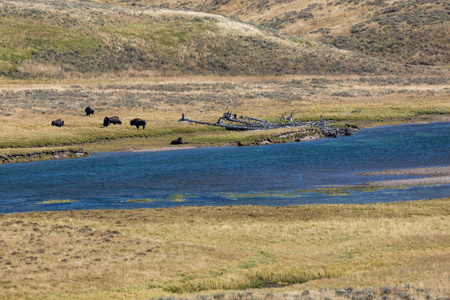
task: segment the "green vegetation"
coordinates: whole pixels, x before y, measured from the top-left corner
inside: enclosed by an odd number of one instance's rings
[[[55,53],[76,52],[82,55],[89,52],[93,49],[102,47],[101,42],[93,37],[84,29],[77,27],[73,28],[61,27],[56,24],[12,14],[7,14],[2,17],[2,23],[0,27],[1,44],[0,45],[0,59],[2,62],[0,70],[0,74],[10,74],[15,70],[23,72],[25,76],[32,76],[35,74],[26,73],[32,70],[32,63],[36,64],[40,60],[27,61],[30,59],[38,57],[47,53]],[[65,66],[53,61],[48,61],[42,62],[49,65],[53,64],[57,68],[64,68]],[[43,71],[40,75],[45,75]]]
[[[403,189],[408,188],[403,186],[370,186],[360,185],[358,186],[327,187],[307,189],[297,189],[293,191],[284,193],[268,191],[267,192],[249,193],[219,193],[220,197],[225,197],[232,200],[239,200],[239,198],[248,198],[259,197],[270,198],[274,200],[288,198],[297,198],[302,197],[306,199],[314,196],[314,194],[326,194],[330,196],[344,196],[352,194],[356,192],[371,192],[376,191],[382,189],[397,189],[401,188]]]
[[[147,203],[157,201],[161,201],[163,200],[153,199],[144,198],[142,199],[129,199],[125,202],[143,203]]]
[[[294,36],[293,41],[300,44],[305,44],[311,47],[316,47],[319,45],[316,42],[307,40],[301,39],[297,37],[295,37]]]
[[[187,199],[185,198],[193,198],[196,196],[180,193],[178,194],[174,194],[164,199],[150,199],[146,198],[140,199],[129,199],[125,202],[143,203],[146,203],[158,201],[178,202],[183,202]]]
[[[14,139],[14,141],[5,140],[0,144],[0,148],[31,148],[48,147],[66,145],[78,145],[82,144],[100,142],[104,140],[116,140],[134,138],[149,138],[163,136],[173,136],[181,134],[187,134],[196,133],[204,131],[210,132],[211,131],[204,127],[194,128],[181,128],[169,129],[158,131],[137,131],[130,127],[128,127],[117,131],[97,129],[92,129],[86,128],[82,129],[76,128],[68,129],[59,136],[49,137],[41,134],[21,140]]]

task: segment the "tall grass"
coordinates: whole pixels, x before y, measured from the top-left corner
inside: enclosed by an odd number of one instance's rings
[[[0,228],[2,235],[0,245],[0,290],[5,298],[54,298],[65,299],[144,298],[174,295],[184,297],[198,293],[214,293],[232,290],[262,289],[266,291],[293,292],[306,289],[312,290],[327,289],[395,287],[401,289],[406,283],[448,296],[449,243],[450,237],[448,197],[444,199],[384,204],[348,205],[314,205],[283,207],[238,206],[220,207],[183,207],[160,209],[42,212],[19,214],[0,214]],[[70,199],[63,199],[60,203],[69,203]]]

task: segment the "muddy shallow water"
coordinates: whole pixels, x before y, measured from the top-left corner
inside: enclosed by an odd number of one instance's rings
[[[399,125],[364,129],[351,136],[334,139],[328,138],[307,142],[245,147],[221,147],[188,149],[181,151],[94,153],[91,157],[72,160],[62,160],[0,165],[0,213],[48,210],[166,207],[185,205],[265,205],[274,206],[319,203],[360,203],[402,201],[446,197],[450,196],[450,184],[446,183],[428,185],[379,187],[375,184],[365,185],[369,182],[418,178],[416,174],[396,175],[363,175],[359,173],[396,169],[450,166],[450,121],[436,123]]]

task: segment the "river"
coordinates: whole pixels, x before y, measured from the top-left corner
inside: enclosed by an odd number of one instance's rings
[[[365,203],[415,200],[437,198],[450,196],[450,184],[427,186],[384,188],[350,187],[373,181],[392,179],[392,176],[364,176],[357,173],[393,169],[445,166],[450,165],[450,122],[385,126],[361,130],[350,136],[342,136],[336,139],[328,138],[305,142],[246,147],[217,147],[188,149],[177,151],[94,153],[88,158],[21,163],[0,165],[0,213],[55,210],[90,209],[123,209],[200,205],[263,205],[276,206],[321,203]],[[411,176],[396,176],[395,179],[413,178]]]

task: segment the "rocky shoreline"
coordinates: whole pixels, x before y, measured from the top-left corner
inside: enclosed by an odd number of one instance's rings
[[[77,158],[88,157],[91,155],[82,149],[74,150],[69,149],[67,150],[43,151],[25,153],[15,154],[8,154],[0,155],[0,164],[12,163],[17,162],[24,162],[45,160],[60,159]]]

